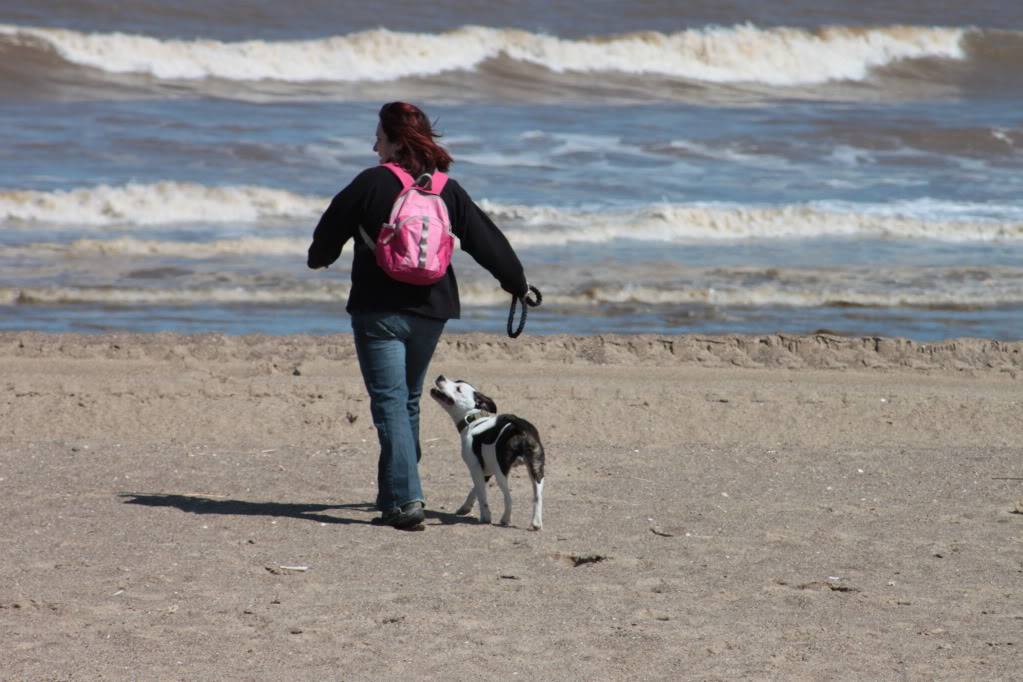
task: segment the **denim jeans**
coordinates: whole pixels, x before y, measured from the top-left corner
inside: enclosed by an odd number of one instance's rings
[[[370,397],[371,413],[380,444],[380,454],[378,466],[378,490],[376,504],[379,510],[386,511],[413,501],[425,501],[420,484],[418,464],[421,454],[419,435],[420,396],[428,366],[445,325],[444,321],[396,312],[352,313],[352,325],[356,349],[363,378]]]

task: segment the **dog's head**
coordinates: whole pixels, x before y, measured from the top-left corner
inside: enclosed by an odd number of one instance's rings
[[[474,410],[483,410],[496,414],[497,407],[494,401],[466,382],[459,380],[450,380],[441,375],[436,379],[434,387],[430,391],[430,395],[456,420],[462,419]]]

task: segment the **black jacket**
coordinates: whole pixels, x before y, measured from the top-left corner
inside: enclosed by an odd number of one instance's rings
[[[377,266],[373,252],[364,244],[357,228],[362,225],[371,238],[375,239],[381,225],[388,221],[393,204],[402,187],[396,176],[384,166],[378,166],[362,171],[351,183],[335,196],[316,227],[308,254],[308,266],[315,269],[330,265],[340,256],[343,246],[352,238],[355,242],[351,287],[347,307],[348,312],[402,311],[438,319],[452,319],[461,316],[457,284],[453,268],[449,266],[445,277],[432,285],[424,286],[405,284],[391,278]],[[448,209],[453,231],[460,241],[461,247],[498,280],[505,291],[517,296],[526,295],[527,285],[522,265],[504,235],[455,180],[449,178],[441,194]]]

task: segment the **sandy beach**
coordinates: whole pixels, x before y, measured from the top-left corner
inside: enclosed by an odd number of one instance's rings
[[[513,527],[484,526],[453,513],[470,486],[453,426],[439,407],[424,400],[422,470],[429,511],[424,531],[406,533],[372,525],[377,444],[350,337],[59,335],[0,333],[0,628],[0,677],[13,680],[582,679],[1022,679],[1023,657],[1023,344],[964,339],[930,345],[889,338],[635,336],[522,338],[452,334],[443,339],[430,371],[474,382],[499,404],[538,425],[548,451],[544,531],[529,532],[529,482],[521,470],[513,476]]]

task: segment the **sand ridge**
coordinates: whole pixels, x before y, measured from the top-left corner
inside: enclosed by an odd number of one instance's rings
[[[1013,374],[1023,369],[1023,341],[1012,342],[965,338],[925,344],[902,338],[874,337],[849,337],[826,334],[741,336],[661,335],[537,336],[512,339],[484,334],[449,334],[442,337],[435,358],[455,357],[493,361],[549,361],[570,364],[696,364],[712,367],[730,365],[741,367],[842,369],[849,368],[998,371]],[[257,335],[244,336],[155,334],[53,335],[29,332],[0,332],[0,357],[52,357],[121,359],[135,357],[162,359],[260,359],[286,356],[293,361],[311,357],[343,359],[355,356],[350,335],[276,337]]]

